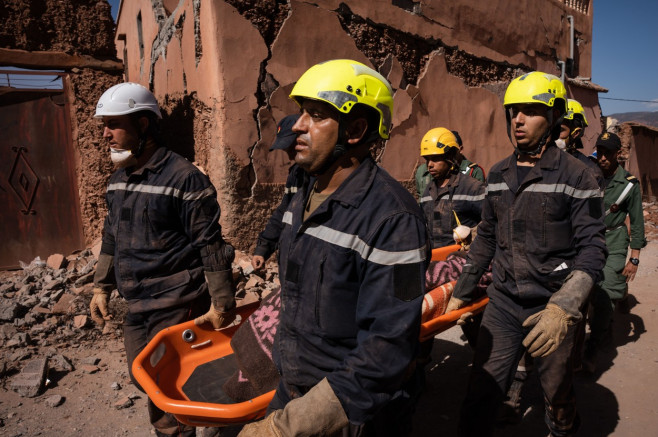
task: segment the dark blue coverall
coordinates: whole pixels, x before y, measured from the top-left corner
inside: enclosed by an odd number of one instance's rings
[[[302,215],[316,178],[311,177],[293,197],[283,217],[284,228],[279,243],[279,264],[282,289],[282,313],[272,356],[281,374],[280,384],[269,410],[283,408],[290,400],[303,395],[325,377],[339,400],[355,432],[387,428],[395,435],[399,414],[383,414],[384,408],[409,395],[404,389],[412,372],[417,350],[425,272],[430,256],[430,248],[423,214],[413,196],[369,157],[304,221]]]
[[[551,295],[558,291],[571,270],[580,270],[590,275],[595,282],[600,278],[606,255],[601,192],[592,173],[581,162],[549,143],[540,159],[522,181],[518,181],[517,158],[514,154],[494,165],[488,177],[482,219],[467,258],[467,264],[474,264],[484,271],[492,261],[493,281],[487,291],[490,301],[484,313],[467,393],[460,420],[460,436],[487,436],[492,434],[496,412],[506,392],[523,351],[522,341],[531,329],[522,327],[523,322],[530,316],[544,309]],[[556,351],[545,357],[535,359],[546,403],[546,423],[554,436],[567,435],[578,427],[573,386],[572,350],[576,326],[572,325]],[[455,296],[469,301],[468,296],[458,295],[456,286]]]

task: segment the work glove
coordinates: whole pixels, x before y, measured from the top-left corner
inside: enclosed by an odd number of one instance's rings
[[[467,305],[468,303],[458,298],[453,295],[450,299],[447,306],[446,310],[446,314],[450,312],[461,308]],[[460,317],[456,322],[457,325],[463,325],[471,321],[473,317],[473,312],[466,312],[460,316]]]
[[[325,377],[305,395],[289,402],[284,409],[275,411],[264,419],[244,426],[238,437],[279,437],[312,436],[331,436],[347,426],[349,422],[341,404]]]
[[[544,357],[555,351],[560,345],[567,333],[568,327],[577,323],[582,319],[581,309],[584,305],[589,295],[593,285],[593,279],[585,272],[575,270],[567,276],[561,288],[551,297],[545,309],[527,318],[523,323],[523,327],[535,326],[524,339],[523,344],[528,350],[532,357]]]
[[[105,321],[112,319],[112,315],[108,311],[108,306],[110,294],[108,291],[106,291],[99,287],[95,287],[93,290],[93,296],[90,303],[90,311],[92,320],[97,324],[101,326],[105,325]]]
[[[230,268],[225,270],[214,272],[204,272],[211,300],[211,307],[207,313],[195,319],[195,324],[200,325],[207,322],[211,323],[215,330],[219,329],[231,323],[235,317],[234,312],[235,302],[232,270]]]

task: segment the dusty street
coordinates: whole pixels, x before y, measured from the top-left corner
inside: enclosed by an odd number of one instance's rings
[[[658,241],[653,240],[641,253],[641,265],[635,280],[630,285],[630,298],[633,305],[628,315],[615,312],[613,344],[607,348],[600,358],[597,373],[589,376],[578,374],[576,380],[577,401],[582,423],[579,436],[588,437],[613,436],[617,437],[658,436],[658,382],[656,378],[658,371],[658,294],[655,289],[658,278]],[[428,391],[421,400],[415,419],[415,436],[456,436],[458,412],[465,393],[472,355],[470,348],[461,337],[461,330],[454,328],[436,337],[433,353],[434,364],[428,374]],[[526,385],[522,397],[522,408],[525,413],[521,424],[499,429],[495,436],[515,437],[544,436],[548,433],[543,421],[543,400],[535,373]]]
[[[51,369],[48,375],[49,382],[43,393],[36,397],[22,397],[10,388],[9,381],[14,375],[4,375],[0,392],[0,436],[133,436],[140,437],[153,435],[146,412],[146,397],[131,384],[128,377],[120,331],[115,329],[102,335],[99,330],[93,329],[69,337],[68,341],[31,348],[31,359],[43,355],[64,355],[71,363],[74,370]],[[630,289],[634,305],[629,314],[616,313],[614,340],[601,359],[599,372],[593,376],[578,376],[576,389],[582,421],[580,436],[605,436],[634,437],[640,435],[657,435],[658,384],[655,379],[658,369],[658,318],[655,313],[658,300],[654,285],[658,279],[658,242],[652,241],[642,252],[639,272]],[[455,436],[459,407],[463,398],[469,371],[471,351],[456,327],[436,337],[432,362],[428,374],[428,387],[420,402],[414,423],[416,436]],[[535,376],[526,386],[522,400],[525,416],[521,424],[498,430],[496,436],[544,436],[546,432],[543,422],[543,403]],[[2,351],[4,361],[26,359],[19,350],[5,347]],[[235,435],[234,431],[222,435]]]

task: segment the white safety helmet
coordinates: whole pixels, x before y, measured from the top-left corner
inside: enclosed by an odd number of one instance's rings
[[[103,93],[97,104],[94,117],[99,118],[106,116],[112,116],[125,115],[145,110],[153,112],[159,120],[162,118],[158,103],[154,95],[148,89],[141,85],[136,83],[127,82],[119,84],[113,86]]]

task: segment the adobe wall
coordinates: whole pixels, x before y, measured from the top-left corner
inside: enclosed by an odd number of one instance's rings
[[[97,60],[115,59],[116,51],[114,43],[114,23],[108,2],[95,0],[5,0],[0,10],[0,47],[35,52],[57,52],[66,55],[84,55]],[[73,144],[76,152],[77,178],[85,241],[88,245],[101,235],[103,220],[106,214],[105,199],[106,182],[112,170],[112,165],[106,150],[100,142],[102,132],[97,122],[92,118],[97,100],[105,89],[121,81],[121,72],[82,67],[65,69],[69,74],[65,85],[70,111]]]
[[[224,233],[239,249],[249,248],[278,202],[289,164],[283,152],[267,152],[275,133],[276,120],[299,109],[287,97],[296,79],[311,65],[332,58],[352,58],[377,68],[387,76],[395,90],[394,125],[389,142],[377,150],[377,159],[394,177],[408,184],[419,161],[418,146],[426,130],[442,125],[459,131],[464,141],[466,156],[487,168],[511,152],[501,100],[507,83],[522,72],[538,69],[559,75],[557,60],[566,60],[569,54],[567,15],[575,19],[575,75],[590,76],[592,16],[590,0],[568,0],[580,11],[557,0],[491,0],[486,2],[429,0],[425,1],[402,0],[292,1],[284,3],[272,0],[179,1],[135,0],[121,3],[116,34],[117,54],[125,62],[128,79],[148,85],[164,105],[168,120],[176,107],[189,112],[183,129],[179,129],[176,118],[167,124],[172,141],[187,144],[187,156],[204,167],[219,190]],[[595,93],[584,94],[595,105]],[[593,130],[587,137],[597,137]]]
[[[625,167],[628,171],[639,179],[641,183],[643,196],[654,201],[658,193],[658,160],[655,159],[655,154],[658,149],[658,129],[638,123],[626,122],[618,126],[618,132],[624,146],[623,151],[627,160]]]

